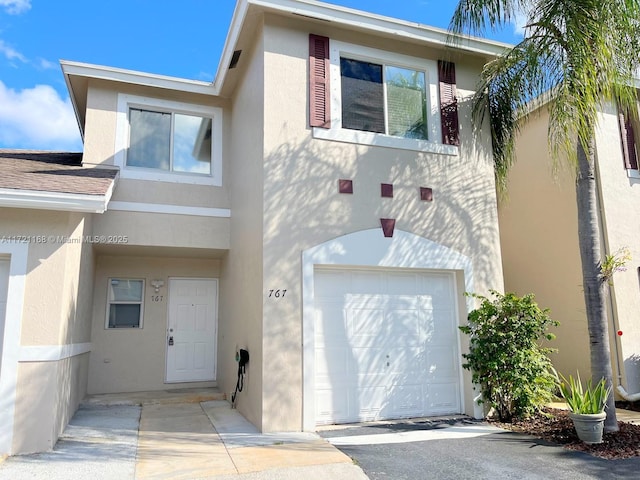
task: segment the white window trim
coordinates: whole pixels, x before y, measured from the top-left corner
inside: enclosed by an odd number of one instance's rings
[[[108,277],[106,309],[105,330],[115,331],[122,330],[126,331],[131,330],[139,330],[143,328],[144,312],[144,307],[146,291],[146,283],[144,278],[132,278],[124,276]],[[111,302],[110,295],[111,280],[128,280],[141,281],[142,285],[140,305],[140,318],[138,327],[110,327],[109,325],[110,307],[112,303],[119,304],[138,304],[138,302]]]
[[[630,178],[636,179],[640,179],[640,171],[633,169],[627,169],[627,177]]]
[[[441,125],[439,99],[437,61],[418,58],[343,42],[330,40],[330,84],[331,128],[312,127],[313,138],[360,144],[451,155],[458,155],[458,147],[442,144],[441,139]],[[348,58],[386,65],[401,67],[420,71],[425,73],[428,132],[429,139],[437,139],[439,141],[404,138],[384,134],[346,129],[342,128],[341,80],[340,65],[340,60],[341,56]]]
[[[158,99],[126,94],[118,94],[114,162],[120,169],[121,178],[167,182],[218,186],[222,186],[222,134],[223,114],[221,108]],[[162,111],[207,117],[212,118],[212,145],[211,174],[193,174],[181,172],[168,172],[150,168],[130,167],[126,165],[126,154],[129,143],[129,110],[136,107]]]
[[[14,453],[12,450],[17,394],[18,365],[20,353],[20,342],[26,280],[29,243],[0,243],[0,253],[5,259],[8,254],[10,260],[8,291],[5,317],[0,378],[0,396],[3,400],[3,406],[0,411],[0,456]]]

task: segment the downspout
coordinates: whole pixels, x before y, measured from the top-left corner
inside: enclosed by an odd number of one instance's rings
[[[635,402],[640,400],[640,393],[631,394],[627,392],[624,388],[621,383],[620,378],[619,379],[619,384],[616,389],[617,393],[625,400],[631,402]],[[640,280],[640,267],[638,267],[638,275]],[[616,354],[618,353],[617,340],[616,341]]]
[[[627,393],[622,386],[622,380],[620,356],[621,355],[617,332],[619,331],[616,313],[614,307],[614,297],[615,293],[612,283],[609,286],[609,293],[607,301],[611,324],[613,331],[609,336],[613,335],[613,347],[616,364],[616,375],[618,385],[615,390],[626,400]],[[599,169],[598,152],[596,147],[595,155],[596,159],[595,164],[597,171],[596,179],[597,185],[599,212],[599,218],[601,237],[604,253],[605,256],[610,250],[607,240],[603,201]],[[640,393],[637,394],[639,400],[640,398]]]

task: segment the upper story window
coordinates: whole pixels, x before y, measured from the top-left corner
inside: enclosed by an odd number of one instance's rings
[[[629,112],[619,111],[619,122],[621,138],[623,158],[626,171],[629,178],[640,178],[638,155],[638,146],[635,132],[637,131],[633,117]]]
[[[310,35],[310,114],[314,137],[347,142],[457,155],[458,151],[458,121],[454,66],[450,63],[412,57],[350,44]]]
[[[221,185],[221,148],[222,109],[122,94],[118,98],[118,118],[117,123],[115,164],[121,166],[121,177],[181,183]]]
[[[424,71],[340,57],[341,109],[342,128],[380,133],[398,137],[428,140],[427,123],[427,103]]]
[[[150,111],[137,108],[130,108],[129,113],[130,134],[129,147],[126,157],[126,165],[130,167],[152,168],[169,171],[204,174],[211,175],[211,133],[212,119],[204,117],[167,112]]]

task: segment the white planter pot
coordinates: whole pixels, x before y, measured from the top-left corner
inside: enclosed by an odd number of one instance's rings
[[[602,443],[604,423],[607,414],[604,412],[596,414],[578,414],[570,412],[569,415],[573,422],[579,439],[586,443],[591,444]]]

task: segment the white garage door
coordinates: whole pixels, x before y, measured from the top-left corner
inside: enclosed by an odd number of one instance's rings
[[[446,273],[417,273],[395,270],[361,270],[323,269],[315,271],[315,396],[317,424],[342,423],[394,418],[403,418],[460,412],[460,384],[454,276]]]

